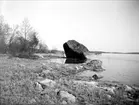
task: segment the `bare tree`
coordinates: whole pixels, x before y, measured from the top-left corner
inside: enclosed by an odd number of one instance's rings
[[[27,39],[27,37],[30,32],[32,32],[33,29],[30,24],[28,19],[26,18],[25,18],[22,23],[21,28],[21,33],[25,39],[26,41]]]
[[[29,57],[33,55],[34,52],[35,54],[35,49],[39,42],[37,35],[38,33],[34,30],[33,29],[29,23],[29,20],[26,18],[25,18],[22,23],[21,26],[17,26],[13,28],[12,34],[9,41],[9,51],[13,56],[24,57]]]
[[[10,48],[10,44],[11,46],[13,39],[14,41],[14,37],[17,36],[15,35],[19,33],[18,28],[20,27],[18,25],[14,26],[13,26],[12,30],[11,35],[8,42]]]

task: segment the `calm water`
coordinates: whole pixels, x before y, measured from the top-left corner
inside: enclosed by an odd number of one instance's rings
[[[106,54],[98,55],[90,54],[92,55],[88,55],[87,58],[92,59],[98,59],[102,61],[103,63],[103,68],[107,70],[103,72],[100,73],[105,77],[101,80],[119,81],[123,83],[130,84],[134,84],[139,85],[139,55],[135,54]],[[56,62],[63,63],[65,62],[65,59],[59,59],[55,60],[57,59],[53,60]],[[90,76],[92,75],[90,71],[87,71],[83,73],[83,75]]]
[[[104,54],[100,55],[92,55],[88,56],[88,58],[93,59],[98,59],[102,61],[103,63],[103,69],[104,67],[105,69],[107,70],[101,73],[104,77],[103,80],[118,81],[122,82],[123,83],[130,84],[134,84],[139,85],[139,55],[135,54]]]

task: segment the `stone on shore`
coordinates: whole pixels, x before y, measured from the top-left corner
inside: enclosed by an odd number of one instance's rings
[[[103,78],[103,76],[98,74],[94,74],[92,77],[92,79],[97,80]]]
[[[60,90],[56,93],[59,95],[62,101],[63,99],[63,102],[61,103],[66,104],[66,100],[68,104],[72,104],[76,102],[76,97],[75,96],[71,94],[66,91],[60,91]]]
[[[48,79],[43,79],[45,80],[38,81],[39,84],[44,85],[47,87],[52,87],[53,88],[56,84],[56,82],[52,80]]]
[[[80,84],[84,85],[85,84],[90,85],[96,87],[97,87],[98,83],[98,82],[93,81],[89,82],[87,81],[79,81],[76,80],[72,82],[76,84]]]
[[[98,60],[94,59],[96,60],[91,60],[91,61],[85,64],[84,65],[84,69],[96,71],[97,72],[103,71],[106,70],[102,68],[102,61]]]

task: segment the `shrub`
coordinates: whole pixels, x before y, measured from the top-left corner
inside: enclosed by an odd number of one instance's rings
[[[38,41],[37,37],[33,34],[32,39],[30,41],[25,39],[26,38],[20,37],[15,37],[13,41],[9,44],[9,53],[13,56],[21,57],[24,58],[28,58],[32,55],[33,55],[34,52],[35,54],[35,47],[37,46],[38,42]]]
[[[59,51],[55,48],[51,50],[50,49],[50,53],[57,53]]]
[[[13,30],[12,35],[9,40],[9,44],[8,48],[9,52],[12,56],[15,56],[24,58],[28,58],[33,57],[31,56],[35,53],[36,49],[37,44],[38,46],[39,41],[37,35],[38,33],[34,30],[32,28],[29,23],[28,19],[24,19],[24,21],[23,21],[21,26],[19,27],[20,26],[14,27],[16,28],[12,30],[12,32]]]
[[[35,51],[38,53],[49,53],[48,46],[46,44],[40,43],[38,45],[38,49]]]

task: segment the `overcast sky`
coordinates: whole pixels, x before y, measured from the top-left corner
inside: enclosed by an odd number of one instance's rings
[[[0,14],[4,15],[5,19],[10,25],[17,24],[21,24],[24,18],[26,17],[29,19],[30,23],[38,32],[42,40],[47,44],[50,49],[55,48],[63,50],[63,43],[69,40],[74,39],[80,42],[86,46],[90,50],[114,51],[128,52],[137,51],[139,52],[139,2],[134,0],[133,1],[129,0],[122,1],[118,0],[113,1],[109,0],[102,1],[102,0],[98,1],[94,0],[95,1],[88,0],[90,1],[82,0],[72,1],[65,0],[67,1],[63,1],[56,0],[52,1],[46,0],[48,1],[42,0],[32,0],[26,1],[28,0],[19,1],[15,0],[11,1],[11,0],[5,1],[0,1]]]

